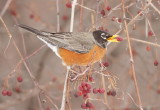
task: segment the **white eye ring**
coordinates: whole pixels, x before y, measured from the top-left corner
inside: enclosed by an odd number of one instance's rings
[[[101,33],[101,37],[103,35],[105,35],[105,33]]]
[[[101,38],[106,39],[105,33],[102,33],[101,36]]]

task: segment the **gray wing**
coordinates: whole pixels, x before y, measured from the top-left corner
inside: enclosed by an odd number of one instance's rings
[[[37,36],[38,34],[38,38],[44,42],[50,45],[55,46],[53,45],[60,47],[60,48],[64,48],[68,50],[77,52],[78,53],[86,53],[93,48],[94,44],[95,44],[93,38],[92,33],[84,32],[67,32],[53,33],[42,31],[40,31],[31,27],[25,25],[19,24],[21,25],[16,25],[24,29],[36,34]]]
[[[51,45],[55,45],[59,47],[67,49],[67,50],[74,51],[78,53],[86,53],[93,48],[94,43],[93,40],[92,33],[82,32],[64,32],[60,33],[50,33],[50,35],[46,36],[42,36],[42,40],[43,39],[47,42],[53,44]]]

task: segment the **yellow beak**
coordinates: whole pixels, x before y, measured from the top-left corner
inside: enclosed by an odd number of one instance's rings
[[[107,41],[112,42],[120,42],[120,41],[116,39],[120,36],[116,35],[112,35],[114,36],[108,38]]]

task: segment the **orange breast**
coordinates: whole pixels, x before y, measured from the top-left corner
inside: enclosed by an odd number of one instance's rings
[[[85,66],[89,64],[92,64],[102,59],[106,52],[106,49],[104,48],[102,48],[98,46],[94,46],[93,49],[91,49],[89,53],[78,53],[71,51],[61,48],[59,48],[59,54],[62,58],[66,65],[70,66],[73,65]]]

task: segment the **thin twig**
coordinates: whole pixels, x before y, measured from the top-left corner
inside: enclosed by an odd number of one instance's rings
[[[143,110],[142,105],[141,98],[140,97],[139,90],[138,86],[137,81],[135,70],[133,57],[131,43],[129,34],[126,20],[124,20],[124,23],[126,32],[127,38],[129,49],[130,59],[131,65],[133,76],[134,81],[137,95],[139,103],[139,106],[140,110]],[[122,5],[123,15],[124,19],[126,17],[125,12],[124,4],[124,0],[122,0]]]
[[[0,17],[2,17],[8,8],[10,4],[12,1],[13,0],[7,0],[5,5],[0,13]]]
[[[159,13],[160,16],[160,10],[151,2],[150,1],[150,6],[152,6],[155,10],[156,11]]]
[[[130,40],[142,43],[152,45],[158,47],[160,47],[160,44],[150,42],[138,39],[134,38],[130,38]]]
[[[59,0],[56,0],[57,13],[57,32],[61,31],[60,30],[60,18],[59,5]]]
[[[27,64],[22,55],[19,49],[18,48],[18,47],[15,42],[14,39],[12,39],[13,44],[16,50],[20,57],[23,62],[24,65],[27,70],[30,77],[33,82],[35,87],[38,88],[39,91],[44,90],[42,89],[41,88],[33,75],[30,70],[28,66],[27,65]],[[4,26],[7,32],[9,38],[13,38],[11,34],[6,25],[2,18],[0,16],[0,20]]]
[[[67,84],[69,73],[69,71],[71,70],[67,69],[66,78],[65,79],[63,91],[62,101],[60,110],[65,110],[66,97],[67,91]]]
[[[72,3],[71,16],[70,31],[71,32],[73,32],[73,28],[74,20],[75,11],[75,7],[77,2],[77,0],[74,0]]]

